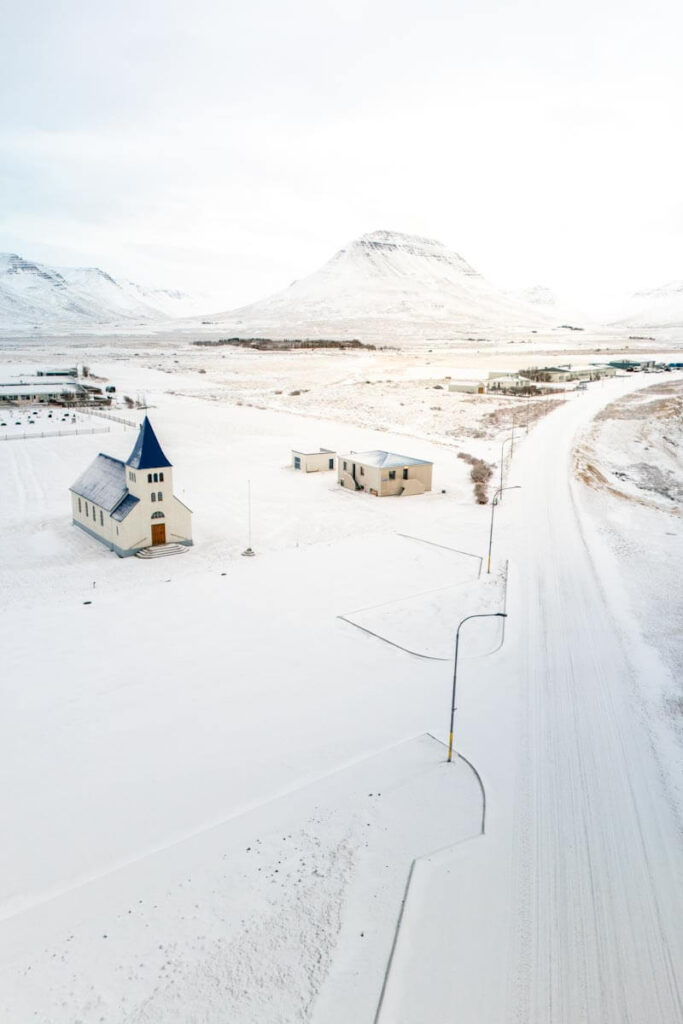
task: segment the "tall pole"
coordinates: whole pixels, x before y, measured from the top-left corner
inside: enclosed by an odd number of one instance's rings
[[[491,508],[491,514],[490,529],[488,550],[487,569],[487,574],[490,574],[492,544],[494,521],[494,514],[497,503],[497,496],[498,492],[496,492],[496,496],[492,499]]]
[[[454,665],[450,720],[449,733],[448,755],[447,759],[448,763],[452,763],[454,724],[454,719],[456,704],[456,693],[459,640],[460,630],[465,622],[475,618],[500,617],[507,617],[507,613],[501,612],[489,613],[475,614],[465,617],[459,624],[456,633],[456,639]]]
[[[504,458],[504,447],[507,442],[512,438],[508,437],[503,440],[501,447],[500,474],[500,487],[499,489],[501,492],[505,489],[503,485]]]
[[[487,574],[490,574],[493,531],[495,506],[497,505],[499,497],[503,490],[514,489],[521,489],[521,485],[511,485],[504,488],[499,488],[494,495],[491,504],[491,515],[489,541],[487,567]]]
[[[248,480],[248,549],[251,550],[252,544],[251,517],[251,489],[250,480]]]

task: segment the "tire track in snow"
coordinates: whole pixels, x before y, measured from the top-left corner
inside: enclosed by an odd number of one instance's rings
[[[648,743],[632,703],[632,669],[596,578],[571,491],[571,437],[565,428],[569,413],[549,423],[544,447],[523,451],[525,497],[529,503],[521,618],[527,632],[522,677],[526,680],[529,748],[522,768],[515,834],[515,879],[527,879],[517,892],[513,921],[520,931],[510,939],[516,948],[516,968],[509,985],[511,1019],[532,1024],[577,1024],[584,1021],[674,1024],[683,1019],[681,996],[681,893],[679,873],[673,859],[679,839]]]

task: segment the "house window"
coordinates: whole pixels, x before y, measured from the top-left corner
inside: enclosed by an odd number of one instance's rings
[[[408,478],[408,469],[406,468],[404,468],[402,472],[402,478],[405,480],[409,479]]]
[[[294,458],[294,468],[296,469],[300,469],[301,467],[301,462],[300,457],[296,456]]]
[[[343,463],[343,467],[344,471],[347,471],[347,463],[345,460]]]
[[[100,509],[100,525],[103,526],[103,513]]]
[[[396,478],[396,471],[394,470],[390,470],[389,473],[389,479],[391,480],[395,480]]]
[[[154,502],[156,501],[156,496],[155,492],[151,492],[151,501]]]
[[[151,518],[154,519],[164,518],[164,513],[161,511],[156,511],[152,513]]]
[[[163,472],[160,472],[159,475],[159,481],[162,482],[164,481],[164,476]]]
[[[331,471],[334,467],[334,459],[332,458],[331,457],[328,461],[328,467]]]
[[[78,498],[78,512],[81,513],[82,511],[81,500],[82,499]]]
[[[153,480],[154,482],[158,482],[158,473],[154,473],[153,476]]]
[[[152,481],[152,474],[150,473],[148,473],[147,478],[148,483],[151,483]]]
[[[157,495],[157,499],[160,503],[162,500],[162,496],[163,498],[162,492],[158,492]]]

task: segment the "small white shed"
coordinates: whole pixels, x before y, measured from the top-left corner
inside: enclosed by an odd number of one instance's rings
[[[321,448],[316,452],[307,452],[292,450],[292,465],[294,469],[309,472],[329,471],[336,469],[336,453],[331,450]]]

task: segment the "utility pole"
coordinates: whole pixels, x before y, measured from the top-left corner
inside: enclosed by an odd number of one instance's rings
[[[490,573],[493,532],[495,508],[498,502],[498,498],[502,491],[502,490],[513,489],[521,489],[521,485],[512,485],[507,487],[498,489],[494,495],[491,504],[491,516],[489,540],[487,567],[487,574]]]
[[[450,718],[448,754],[447,761],[452,762],[454,718],[456,703],[456,694],[457,672],[460,630],[464,623],[475,618],[501,617],[506,618],[508,613],[500,612],[494,613],[476,614],[465,617],[459,624],[457,629],[455,651],[453,681]]]

